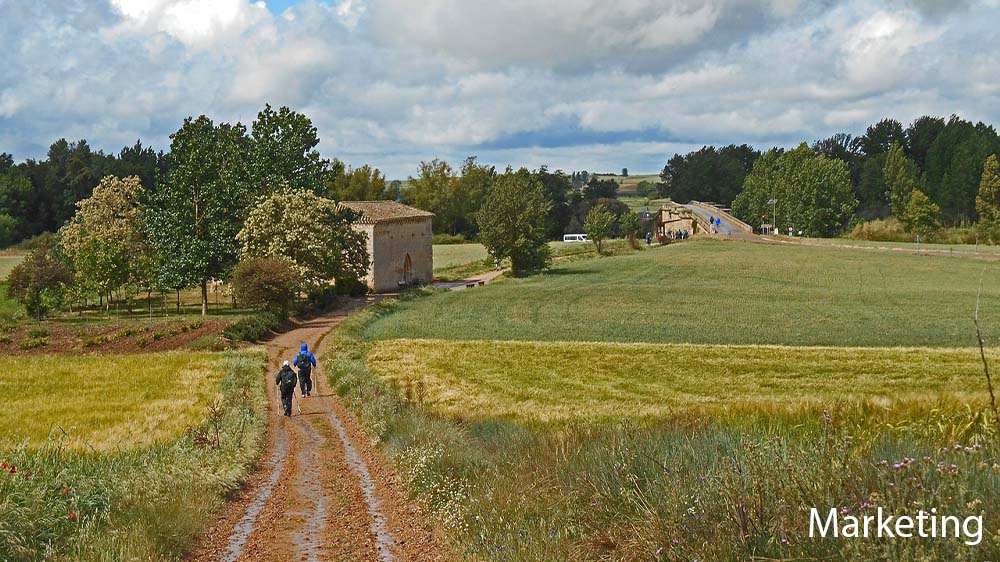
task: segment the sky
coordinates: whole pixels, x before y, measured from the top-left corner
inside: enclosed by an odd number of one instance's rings
[[[163,150],[185,117],[205,114],[215,120],[251,122],[264,104],[286,105],[309,116],[319,130],[322,156],[380,167],[391,180],[417,174],[420,162],[440,157],[456,165],[470,154],[489,164],[607,172],[657,173],[669,157],[711,144],[748,143],[759,148],[789,146],[843,132],[856,134],[885,116],[908,123],[922,114],[958,116],[1000,124],[1000,0],[817,0],[399,0],[0,0],[0,150],[20,159],[43,158],[51,141],[87,139],[93,147],[114,152],[138,140]]]

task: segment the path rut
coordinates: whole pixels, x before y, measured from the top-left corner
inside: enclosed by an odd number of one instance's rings
[[[409,500],[401,482],[329,385],[323,367],[328,350],[324,338],[354,309],[366,305],[367,299],[357,299],[345,310],[306,322],[268,342],[267,388],[270,402],[268,454],[243,491],[233,498],[187,559],[191,562],[223,561],[227,562],[290,561],[316,562],[331,561],[386,562],[457,560],[444,538],[427,523],[418,507]],[[295,406],[292,418],[282,416],[272,378],[283,360],[291,360],[303,341],[316,352],[319,365],[313,370],[313,396],[302,398],[295,392],[301,415]]]

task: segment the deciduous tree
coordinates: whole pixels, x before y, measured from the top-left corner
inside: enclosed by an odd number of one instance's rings
[[[587,215],[584,224],[584,230],[587,234],[589,239],[595,244],[598,254],[603,254],[603,242],[610,237],[616,218],[614,214],[604,205],[595,205]]]
[[[356,216],[350,209],[339,208],[335,202],[305,190],[287,190],[274,193],[264,199],[251,210],[243,227],[236,236],[241,245],[241,259],[246,260],[268,258],[284,259],[291,263],[307,289],[315,291],[327,286],[334,280],[357,280],[366,274],[369,264],[365,235],[352,229],[351,225]]]
[[[922,192],[917,189],[912,191],[907,205],[902,217],[902,221],[907,231],[924,236],[930,235],[941,228],[941,209]]]
[[[510,258],[512,273],[516,276],[546,268],[552,256],[546,241],[546,219],[551,204],[545,196],[541,183],[525,167],[515,171],[509,170],[495,178],[493,187],[486,196],[482,206],[476,215],[480,239],[493,259],[498,263]]]

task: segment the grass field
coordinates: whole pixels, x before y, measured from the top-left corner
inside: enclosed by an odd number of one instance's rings
[[[204,418],[209,403],[218,395],[222,355],[200,353],[165,353],[152,355],[101,355],[72,357],[54,356],[38,356],[17,358],[0,358],[0,392],[5,398],[4,414],[0,419],[0,435],[8,444],[26,441],[34,446],[42,445],[49,436],[62,437],[64,429],[70,436],[68,444],[89,450],[106,450],[124,447],[138,447],[171,440]]]
[[[122,357],[45,358],[20,361],[0,360],[0,388],[6,398],[0,422],[0,459],[5,467],[0,484],[0,560],[7,562],[35,562],[45,560],[72,560],[80,562],[179,561],[211,521],[228,496],[240,487],[258,460],[265,444],[267,408],[262,372],[265,357],[259,351],[221,354],[171,354]],[[44,441],[53,423],[76,428],[68,439],[58,430],[51,441]],[[216,396],[215,407],[210,412],[207,400]]]
[[[922,346],[932,347],[975,346],[972,318],[981,277],[983,281],[982,322],[989,343],[995,343],[1000,332],[1000,263],[964,258],[932,257],[845,249],[765,245],[701,240],[610,258],[558,262],[550,273],[490,286],[478,291],[444,293],[404,303],[398,313],[369,325],[365,335],[371,339],[423,338],[432,339],[649,342],[661,343],[815,345],[871,347]]]
[[[440,271],[478,261],[484,260],[488,255],[486,248],[482,244],[474,243],[469,243],[465,244],[455,244],[433,245],[433,268],[436,273]]]
[[[630,175],[626,177],[615,175],[599,175],[597,176],[602,179],[611,179],[615,181],[619,184],[619,195],[635,195],[638,184],[643,181],[647,181],[654,185],[661,181],[659,174],[650,174]]]
[[[18,254],[0,254],[0,281],[6,280],[11,270],[23,260],[25,256]]]
[[[915,254],[919,246],[914,242],[901,242],[858,240],[846,238],[801,238],[805,243],[833,246],[841,246],[865,248],[882,248],[914,250]],[[919,251],[947,252],[957,254],[1000,254],[1000,246],[982,244],[978,245],[965,244],[920,243]]]
[[[739,406],[745,410],[759,408],[767,411],[852,400],[867,400],[882,404],[971,398],[985,401],[985,387],[978,349],[838,348],[539,342],[455,341],[401,339],[376,342],[367,359],[374,374],[403,387],[418,384],[423,388],[425,404],[436,412],[460,418],[511,418],[529,421],[610,420],[664,417],[693,409],[703,412]]]

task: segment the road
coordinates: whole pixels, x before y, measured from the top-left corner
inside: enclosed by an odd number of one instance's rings
[[[346,310],[308,321],[268,342],[268,371],[265,375],[270,403],[268,450],[258,470],[252,475],[249,485],[224,507],[220,516],[187,559],[192,562],[275,562],[328,560],[370,562],[437,561],[455,559],[444,541],[423,519],[419,508],[409,498],[403,485],[351,413],[329,385],[323,367],[328,348],[324,339],[348,315]],[[302,399],[296,390],[296,406],[290,419],[281,415],[274,385],[274,375],[282,361],[292,359],[303,341],[315,349],[319,365],[313,370],[313,396]],[[366,299],[356,299],[350,308],[366,305]]]
[[[760,238],[757,235],[747,232],[725,217],[710,212],[696,205],[683,205],[683,206],[702,218],[707,222],[711,218],[717,217],[721,219],[721,223],[718,228],[718,234],[729,238],[743,240],[756,241]]]

